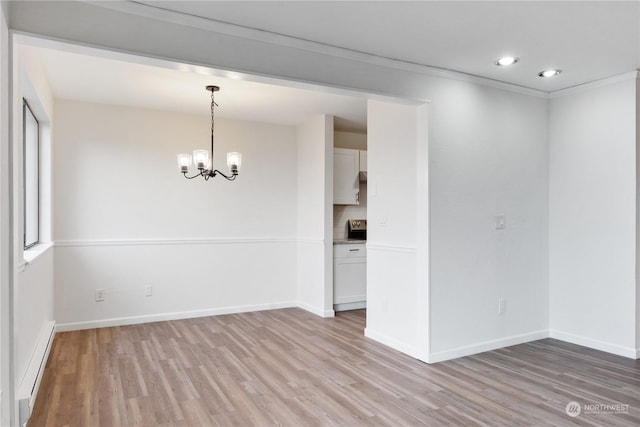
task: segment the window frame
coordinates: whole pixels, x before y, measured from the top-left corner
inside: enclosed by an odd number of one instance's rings
[[[23,187],[23,249],[27,250],[40,243],[40,201],[41,149],[40,123],[29,104],[27,100],[23,98]],[[27,140],[26,136],[27,128],[27,113],[31,115],[36,125],[36,140],[35,147],[37,160],[35,169],[36,179],[35,178],[37,195],[36,212],[37,224],[35,232],[35,240],[27,242],[27,231],[28,227],[27,216],[28,215],[27,208],[28,199],[27,198],[27,175],[29,171],[27,169]]]

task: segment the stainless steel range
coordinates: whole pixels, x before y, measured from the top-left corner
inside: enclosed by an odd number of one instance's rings
[[[367,223],[367,219],[350,219],[346,222],[348,222],[348,227],[347,238],[349,239],[366,240]]]

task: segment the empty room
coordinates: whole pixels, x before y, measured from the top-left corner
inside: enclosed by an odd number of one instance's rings
[[[640,2],[624,1],[1,1],[0,17],[0,426],[339,426],[542,425],[636,426],[640,424],[640,290],[637,277],[640,243]]]

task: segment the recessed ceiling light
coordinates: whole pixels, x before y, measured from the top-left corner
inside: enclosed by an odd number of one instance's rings
[[[537,76],[542,77],[546,78],[551,77],[558,75],[563,71],[559,69],[549,69],[539,72]]]
[[[495,64],[499,66],[507,66],[512,65],[518,62],[520,58],[515,57],[511,57],[507,56],[508,57],[503,57],[495,61]]]

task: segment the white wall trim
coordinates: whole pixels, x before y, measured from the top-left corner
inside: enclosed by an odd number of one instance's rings
[[[118,240],[114,239],[94,240],[59,240],[54,242],[55,247],[75,247],[98,246],[138,246],[161,245],[204,245],[227,244],[266,244],[289,243],[296,243],[298,240],[294,238],[283,238],[275,237],[259,238],[256,237],[252,238],[213,238],[191,239],[126,239]]]
[[[430,353],[427,362],[430,363],[435,363],[448,360],[502,348],[548,338],[548,330],[540,330],[523,334],[520,334],[494,340],[486,341],[439,352]]]
[[[154,322],[186,319],[221,315],[270,310],[297,307],[296,302],[281,302],[266,304],[237,306],[200,310],[166,313],[99,320],[58,324],[56,327],[56,332],[61,332],[81,330],[107,327],[131,325]]]
[[[322,238],[298,238],[295,240],[297,243],[310,244],[324,244],[325,242],[326,241]]]
[[[550,95],[546,92],[460,72],[406,61],[399,60],[303,39],[249,27],[237,25],[182,13],[162,8],[159,4],[150,5],[133,2],[109,2],[84,0],[93,5],[118,11],[199,29],[246,39],[278,45],[360,62],[401,70],[484,85],[530,96],[546,98]]]
[[[47,321],[43,326],[26,371],[17,392],[16,398],[19,403],[19,411],[20,425],[23,425],[29,418],[32,412],[37,397],[40,384],[44,373],[44,369],[52,346],[55,333],[55,321]]]
[[[631,347],[626,347],[615,344],[586,337],[572,334],[552,329],[549,332],[549,337],[570,343],[613,354],[633,359],[636,359],[640,358],[640,349],[636,349]]]
[[[296,306],[304,310],[321,317],[326,318],[335,317],[335,311],[333,310],[325,310],[322,308],[313,307],[313,306],[303,303],[297,302]]]
[[[638,78],[640,71],[636,70],[631,72],[626,73],[609,77],[591,82],[586,83],[572,87],[556,91],[549,94],[549,98],[553,99],[561,97],[589,91],[594,89],[621,82]]]
[[[370,327],[366,327],[364,331],[365,337],[369,338],[382,344],[420,360],[426,361],[418,355],[417,351],[412,347],[385,334],[376,331],[371,329]]]
[[[409,253],[417,253],[417,247],[413,246],[392,245],[386,244],[375,244],[367,243],[366,246],[367,251],[382,251],[386,252]]]

